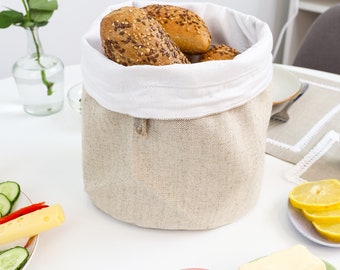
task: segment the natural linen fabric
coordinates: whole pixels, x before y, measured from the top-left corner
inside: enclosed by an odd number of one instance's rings
[[[271,91],[269,89],[244,105],[225,112],[197,119],[187,120],[145,120],[110,111],[102,107],[84,91],[82,102],[83,132],[83,165],[85,189],[96,206],[117,219],[143,227],[167,229],[200,230],[214,228],[233,222],[241,217],[256,203],[261,185],[264,163],[265,138],[271,107]]]
[[[183,65],[123,67],[106,58],[100,45],[98,19],[82,41],[82,63],[84,94],[82,101],[83,137],[83,169],[85,190],[96,206],[117,219],[144,227],[165,229],[198,230],[210,229],[230,223],[240,218],[254,205],[259,193],[264,165],[265,142],[272,101],[270,86],[272,75],[272,35],[267,25],[255,18],[224,7],[207,3],[187,3],[181,2],[176,4],[187,7],[201,15],[211,30],[213,43],[227,43],[243,52],[231,61],[214,61]],[[109,8],[109,10],[126,5],[143,6],[152,2],[129,1]]]
[[[299,172],[298,176],[307,181],[317,181],[322,179],[333,178],[340,179],[340,143],[336,140],[329,150],[320,156],[320,152],[329,146],[324,144],[324,149],[320,149],[305,162],[301,163],[322,140],[332,131],[336,132],[339,137],[340,131],[340,89],[339,84],[335,81],[317,76],[304,73],[304,71],[292,71],[300,80],[309,83],[308,89],[303,96],[299,98],[289,110],[290,119],[287,123],[271,120],[268,129],[268,139],[266,149],[267,153],[285,161],[302,166],[303,170],[299,171],[295,164],[294,171]]]

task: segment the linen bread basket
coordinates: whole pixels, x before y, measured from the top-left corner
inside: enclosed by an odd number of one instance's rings
[[[82,110],[83,132],[82,137],[84,189],[97,207],[116,219],[142,227],[177,230],[202,230],[215,228],[235,221],[247,213],[258,199],[263,173],[266,134],[272,103],[271,87],[272,71],[272,37],[269,27],[255,17],[246,15],[226,7],[208,3],[168,3],[190,9],[203,18],[211,33],[213,44],[224,43],[239,50],[241,54],[231,61],[213,61],[200,63],[159,66],[122,66],[106,58],[101,47],[99,28],[101,18],[112,10],[125,6],[145,6],[152,2],[130,1],[109,7],[93,24],[82,40],[82,57],[83,87]]]

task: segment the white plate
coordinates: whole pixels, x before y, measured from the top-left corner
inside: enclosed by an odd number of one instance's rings
[[[21,239],[13,242],[0,245],[0,252],[9,248],[17,246],[21,246],[26,247],[30,255],[28,260],[22,270],[26,269],[27,264],[28,265],[29,261],[33,254],[36,248],[38,240],[38,235],[29,238]],[[28,197],[27,195],[22,192],[21,192],[20,196],[13,207],[12,212],[16,210],[29,205],[33,203],[32,202]]]
[[[310,240],[318,244],[325,246],[331,247],[340,248],[340,243],[336,243],[328,240],[324,238],[320,235],[318,233],[313,226],[311,222],[310,222],[304,217],[302,212],[301,211],[301,210],[294,208],[288,201],[288,215],[290,220],[294,226],[297,230],[299,232],[305,237]]]
[[[273,103],[274,105],[278,104],[283,103],[295,97],[299,92],[301,88],[301,84],[299,80],[294,74],[280,66],[276,64],[273,64]]]

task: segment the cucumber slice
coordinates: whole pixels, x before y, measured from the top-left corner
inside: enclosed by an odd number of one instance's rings
[[[27,249],[23,247],[19,246],[17,246],[10,249],[3,251],[0,255],[0,269],[13,270],[18,270],[22,268],[23,266],[27,261],[29,257],[29,253]]]
[[[7,197],[7,196],[1,193],[0,194],[0,217],[8,215],[10,212],[12,207],[12,203],[11,202]]]
[[[326,270],[336,270],[336,268],[329,263],[323,260],[323,262],[324,262],[326,266]]]
[[[19,184],[13,181],[8,181],[0,183],[0,193],[4,194],[10,200],[12,204],[17,200],[19,196],[21,191],[20,186]]]

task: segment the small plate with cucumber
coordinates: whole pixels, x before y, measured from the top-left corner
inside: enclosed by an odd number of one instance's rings
[[[32,255],[37,245],[38,235],[32,237],[18,240],[13,242],[8,243],[0,244],[0,269],[12,270],[25,269],[28,261]],[[32,202],[21,190],[20,186],[17,182],[13,181],[7,181],[3,182],[0,182],[0,225],[6,222],[6,218],[12,213],[19,209],[27,206],[32,204]]]

